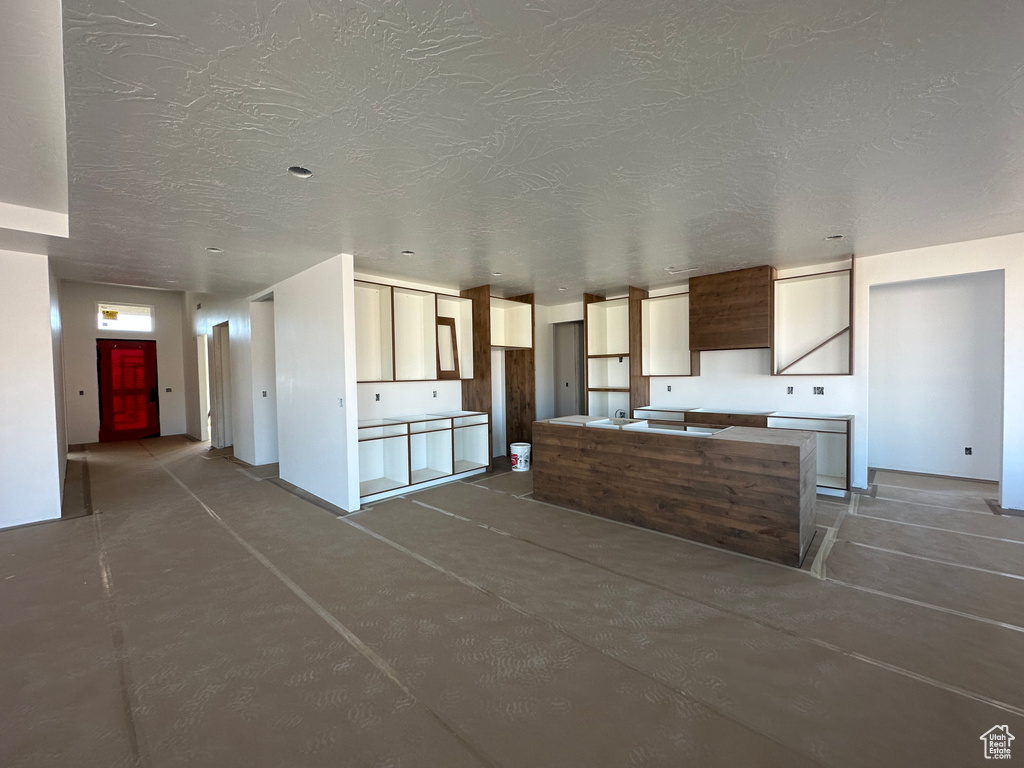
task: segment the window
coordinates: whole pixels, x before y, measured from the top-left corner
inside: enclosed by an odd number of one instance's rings
[[[104,303],[97,303],[97,328],[101,330],[137,332],[153,332],[153,306]]]

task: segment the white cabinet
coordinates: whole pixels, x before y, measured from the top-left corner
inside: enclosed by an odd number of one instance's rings
[[[466,298],[362,281],[354,281],[357,376],[358,382],[423,381],[456,377],[453,371],[449,376],[439,375],[438,366],[443,351],[449,358],[456,352],[458,361],[458,379],[473,379],[473,300]],[[447,335],[439,346],[438,318],[450,318],[454,323],[454,339],[448,326],[443,329]]]
[[[451,412],[362,421],[358,426],[360,473],[360,495],[363,501],[375,500],[394,495],[409,487],[432,483],[449,478],[486,471],[489,465],[488,414],[478,412],[456,411]]]
[[[392,381],[394,377],[393,349],[392,300],[391,286],[356,281],[354,284],[357,364],[357,377],[359,381]]]
[[[641,303],[642,372],[644,376],[684,376],[699,375],[699,356],[689,351],[689,293],[682,293],[644,299]]]
[[[768,428],[810,431],[815,432],[817,437],[816,457],[817,461],[817,487],[839,490],[849,490],[851,415],[827,415],[804,413],[776,412],[768,416]]]
[[[772,375],[848,375],[852,373],[852,358],[851,354],[852,328],[851,324],[853,271],[849,269],[778,279],[773,282],[774,299],[772,361]]]
[[[436,294],[396,287],[393,289],[395,380],[403,381],[430,380],[437,379],[436,313]]]
[[[587,334],[587,356],[609,355],[629,356],[629,329],[628,298],[592,302],[586,306]]]
[[[586,304],[585,311],[587,369],[587,413],[591,416],[611,417],[628,416],[630,407],[629,298],[596,301]]]
[[[467,298],[437,294],[437,318],[452,318],[455,322],[455,337],[458,362],[459,378],[464,379],[472,379],[474,375],[473,362],[473,303],[471,299]]]
[[[408,485],[410,481],[409,471],[408,424],[388,419],[377,419],[360,422],[358,432],[360,478],[360,493],[362,497],[378,494]]]
[[[531,348],[533,344],[533,305],[491,296],[490,300],[491,346],[495,347],[518,348]]]

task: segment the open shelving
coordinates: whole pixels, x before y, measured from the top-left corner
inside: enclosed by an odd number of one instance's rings
[[[851,268],[776,279],[773,283],[773,320],[772,375],[852,375],[852,347],[853,267],[851,261]]]
[[[689,346],[689,293],[681,293],[643,299],[641,303],[642,370],[643,376],[690,376],[699,375],[699,353],[691,353]]]
[[[490,296],[491,346],[509,348],[533,348],[533,304],[511,300]]]
[[[485,471],[489,466],[489,415],[481,412],[458,411],[362,421],[358,424],[360,495],[364,501],[385,498],[408,487],[435,482],[467,473]]]
[[[472,315],[473,303],[471,299],[453,296],[437,294],[437,318],[452,318],[455,322],[455,337],[458,363],[459,379],[472,379],[474,375],[473,366],[473,319]]]
[[[630,406],[630,348],[629,325],[629,299],[625,297],[611,300],[594,299],[585,304],[585,332],[587,367],[587,413],[592,416],[613,417],[617,415],[628,415]]]
[[[356,326],[357,379],[365,382],[392,381],[394,377],[392,306],[392,286],[356,281],[354,285]]]
[[[849,482],[850,460],[851,416],[828,416],[816,414],[803,414],[783,412],[777,412],[768,416],[768,428],[810,431],[815,432],[817,436],[816,458],[817,462],[817,487],[848,491],[850,487]]]
[[[377,419],[360,423],[358,434],[360,477],[360,496],[370,496],[406,486],[410,483],[408,424],[388,419]]]
[[[436,309],[436,294],[409,289],[394,287],[392,291],[393,298],[395,379],[401,381],[431,380],[437,378]]]

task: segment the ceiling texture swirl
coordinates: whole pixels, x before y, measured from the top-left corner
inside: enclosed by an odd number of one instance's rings
[[[762,264],[785,267],[1024,231],[1024,2],[941,0],[523,0],[360,2],[352,0],[63,0],[63,33],[69,238],[0,230],[0,246],[49,252],[61,277],[245,296],[341,252],[354,254],[356,270],[460,287],[489,283],[506,295],[534,290],[543,304],[632,285],[649,288],[680,282],[666,268],[701,274]],[[20,176],[7,170],[0,186],[0,201],[10,200]],[[292,164],[310,168],[313,178],[301,181],[286,171]]]

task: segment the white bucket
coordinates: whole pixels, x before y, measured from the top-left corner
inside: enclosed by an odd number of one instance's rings
[[[530,470],[531,445],[528,443],[518,442],[510,444],[511,451],[510,455],[512,470],[521,472]]]

